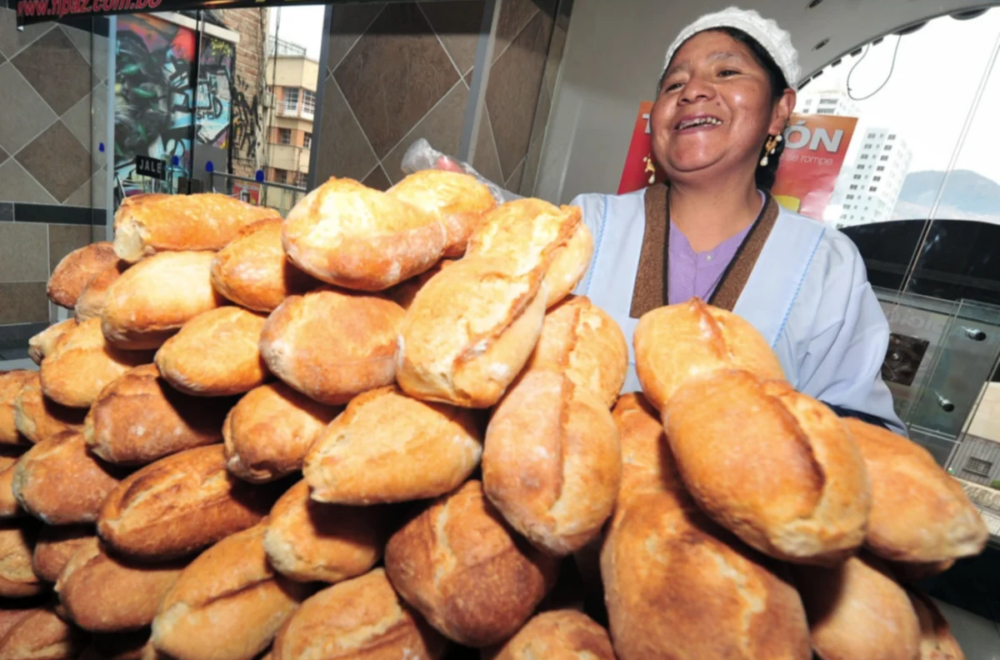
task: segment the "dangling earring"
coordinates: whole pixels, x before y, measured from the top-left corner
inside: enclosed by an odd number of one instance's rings
[[[766,142],[764,148],[765,153],[760,162],[760,167],[766,167],[769,162],[768,156],[774,154],[778,145],[783,139],[781,135],[774,136],[770,136]]]
[[[651,186],[655,182],[656,172],[655,166],[652,155],[650,155],[644,158],[645,166],[645,172],[649,175],[648,182]]]

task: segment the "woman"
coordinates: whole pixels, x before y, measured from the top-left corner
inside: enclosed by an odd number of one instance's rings
[[[788,86],[799,76],[797,55],[787,33],[755,12],[733,8],[703,17],[684,30],[670,47],[651,118],[652,154],[670,183],[625,195],[584,194],[573,200],[596,238],[593,263],[576,292],[589,298],[619,321],[629,341],[640,316],[653,308],[698,297],[741,315],[758,329],[775,350],[790,382],[799,390],[828,404],[839,413],[905,430],[893,410],[891,394],[879,374],[890,336],[887,321],[868,282],[862,260],[852,241],[834,229],[781,208],[769,194],[782,149],[782,135],[795,105],[796,92]],[[639,390],[633,356],[625,391]],[[443,161],[437,166],[450,169],[460,166]]]

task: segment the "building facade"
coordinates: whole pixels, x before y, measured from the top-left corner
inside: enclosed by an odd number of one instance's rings
[[[838,226],[849,226],[890,220],[909,170],[912,153],[904,138],[890,128],[872,127],[862,130],[858,151],[852,166],[844,171],[838,181],[837,191],[841,198],[841,209]]]
[[[264,158],[265,180],[305,188],[308,175],[316,109],[316,93],[319,71],[319,63],[307,57],[305,49],[296,45],[271,39],[269,49],[270,53],[266,66],[265,76],[270,94],[266,120],[267,131]]]
[[[215,10],[211,13],[227,28],[239,34],[232,85],[231,172],[235,175],[252,178],[257,170],[263,168],[264,122],[264,101],[267,89],[264,71],[267,55],[267,41],[270,9],[266,8],[244,8],[238,9]]]

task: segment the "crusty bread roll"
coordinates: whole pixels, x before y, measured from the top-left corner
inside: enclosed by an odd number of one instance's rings
[[[30,445],[29,439],[18,430],[15,420],[16,414],[16,400],[23,387],[30,383],[37,383],[39,377],[37,371],[21,370],[0,371],[0,446],[26,447]]]
[[[112,243],[108,242],[96,242],[72,251],[62,259],[53,271],[47,285],[47,296],[56,304],[66,308],[72,309],[88,281],[94,276],[117,262]]]
[[[558,561],[524,544],[503,522],[501,516],[485,498],[481,483],[473,480],[455,492],[441,498],[394,534],[386,547],[385,566],[392,585],[407,602],[421,612],[433,626],[447,637],[461,644],[477,647],[493,645],[511,636],[522,626],[554,584],[558,573]]]
[[[126,556],[146,560],[164,560],[183,556],[258,523],[266,514],[280,493],[274,487],[253,487],[231,476],[226,472],[223,445],[212,445],[193,449],[169,456],[143,468],[124,479],[105,501],[98,522],[98,533],[114,550]]]
[[[310,499],[309,485],[304,481],[300,481],[283,495],[275,504],[268,519],[264,545],[270,564],[282,575],[299,582],[317,581],[335,583],[363,574],[370,570],[381,558],[384,543],[385,513],[377,508],[347,507],[317,503]]]
[[[514,264],[512,273],[521,275],[541,269],[548,287],[547,307],[552,307],[570,293],[586,272],[593,250],[593,238],[583,221],[581,208],[568,206],[558,207],[542,200],[528,198],[502,204],[487,215],[469,240],[467,256],[486,257],[501,257],[509,264]]]
[[[91,537],[70,559],[59,576],[55,589],[73,622],[85,630],[97,632],[115,632],[141,630],[152,623],[164,594],[177,582],[184,566],[175,562],[159,565],[130,563],[108,554],[96,537]]]
[[[90,542],[96,535],[93,525],[82,524],[57,526],[43,525],[40,531],[34,547],[32,564],[34,573],[39,577],[47,582],[55,583],[63,569],[75,553]]]
[[[246,308],[261,312],[272,312],[287,296],[304,293],[319,286],[319,282],[294,266],[286,257],[281,241],[282,221],[279,217],[260,221],[243,229],[238,237],[217,253],[211,268],[212,282],[218,292],[230,300]]]
[[[259,345],[261,333],[266,319],[261,315],[233,306],[228,306],[206,312],[185,323],[179,333],[167,340],[157,352],[155,362],[165,380],[177,390],[196,396],[228,396],[245,393],[263,384],[269,373],[260,354]]]
[[[57,615],[51,606],[34,610],[17,623],[0,642],[0,660],[76,660],[82,652],[86,643],[86,634],[63,620]]]
[[[806,660],[810,659],[809,634],[804,608],[794,587],[773,571],[764,558],[750,550],[703,515],[683,491],[666,489],[635,494],[618,514],[601,552],[601,568],[614,648],[620,660],[667,658],[679,660],[701,660],[709,658]]]
[[[274,382],[257,388],[245,395],[229,413],[223,426],[223,433],[228,470],[241,479],[256,483],[272,481],[301,469],[307,452],[319,435],[341,410],[321,404],[298,392],[282,382]]]
[[[920,628],[919,660],[965,660],[965,656],[959,644],[951,633],[949,624],[940,612],[934,601],[925,594],[916,590],[908,590],[908,594],[919,622]]]
[[[609,408],[613,406],[625,381],[628,368],[628,347],[622,330],[611,317],[584,297],[570,296],[553,309],[546,315],[537,345],[527,366],[529,370],[547,369],[563,372],[577,385],[588,389]]]
[[[470,236],[483,220],[484,215],[496,208],[496,202],[486,186],[470,175],[440,170],[422,170],[407,176],[388,190],[389,194],[417,208],[440,221],[446,231],[446,245],[443,252],[445,257],[461,257],[465,252]]]
[[[989,537],[989,532],[977,508],[971,503],[958,482],[941,468],[927,450],[910,440],[883,429],[852,418],[843,421],[851,432],[867,466],[872,488],[872,504],[865,544],[877,555],[895,561],[929,563],[975,555],[982,551]]]
[[[956,559],[950,559],[945,561],[921,563],[897,562],[885,561],[886,564],[892,574],[900,583],[907,584],[915,583],[942,574],[952,568],[956,562]]]
[[[58,525],[95,522],[106,497],[117,487],[122,473],[101,461],[88,452],[82,434],[76,431],[68,431],[37,444],[20,458],[15,468],[12,484],[13,493],[24,509],[47,524]]]
[[[498,401],[528,360],[540,335],[548,292],[537,271],[522,275],[509,275],[513,267],[509,261],[483,257],[463,259],[441,271],[422,288],[407,311],[400,330],[397,381],[406,393],[416,398],[475,408],[490,408]]]
[[[52,325],[29,339],[29,346],[28,350],[29,356],[35,363],[40,365],[45,357],[53,352],[59,340],[66,334],[77,327],[77,319],[70,318]]]
[[[461,485],[478,466],[482,453],[482,438],[471,411],[414,400],[392,386],[359,395],[318,437],[306,456],[303,469],[304,478],[312,488],[312,499],[321,502],[354,505],[408,501],[435,497],[451,491]]]
[[[89,449],[102,459],[116,465],[145,465],[168,455],[189,449],[218,442],[222,436],[223,421],[233,404],[232,398],[196,398],[177,391],[166,383],[155,364],[149,364],[132,369],[104,388],[86,416],[83,434]]]
[[[19,622],[29,615],[42,608],[31,600],[22,600],[20,601],[11,601],[5,602],[0,610],[0,641],[4,638],[10,630],[14,628]]]
[[[869,660],[915,660],[918,656],[920,640],[920,624],[906,591],[889,576],[879,560],[863,553],[834,568],[796,566],[795,571],[796,581],[809,617],[813,649],[822,660],[844,660],[858,658]]]
[[[799,563],[834,564],[853,554],[864,539],[871,502],[870,486],[864,461],[846,426],[825,405],[795,391],[785,381],[763,381],[746,371],[716,371],[688,382],[672,397],[663,412],[669,444],[689,492],[710,517],[759,550],[776,558]]]
[[[608,632],[584,613],[573,610],[566,609],[545,612],[537,615],[527,622],[524,627],[501,647],[482,652],[482,660],[598,660],[616,660]]]
[[[309,593],[307,586],[290,582],[275,573],[267,561],[263,545],[265,527],[259,525],[224,539],[203,553],[189,565],[163,599],[153,624],[151,640],[155,649],[177,660],[250,660],[266,649],[282,625]]]
[[[662,411],[673,395],[688,379],[720,369],[736,369],[748,371],[764,379],[784,379],[784,374],[779,361],[762,336],[751,324],[735,314],[707,305],[695,297],[687,302],[659,308],[649,312],[640,319],[634,331],[634,343],[637,373],[645,396],[656,409]]]
[[[33,444],[53,437],[65,431],[82,429],[86,413],[84,409],[66,407],[56,403],[43,395],[39,372],[31,372],[14,398],[15,418],[15,425],[18,431]]]
[[[114,251],[121,259],[133,263],[157,253],[165,251],[212,251],[221,249],[238,235],[243,228],[265,218],[280,218],[277,212],[269,208],[252,205],[222,194],[203,193],[188,195],[146,195],[127,198],[115,214],[114,226],[115,230]]]
[[[103,332],[109,341],[117,347],[129,349],[156,349],[189,320],[202,313],[220,307],[226,300],[213,289],[211,281],[211,264],[215,254],[211,252],[169,252],[154,256],[129,269],[111,284],[107,292],[101,318]]]
[[[36,521],[26,518],[18,521],[5,521],[0,524],[0,598],[24,598],[34,596],[45,591],[48,587],[34,572],[32,566],[32,557],[33,547],[39,531],[39,526]]]
[[[26,512],[21,508],[19,503],[14,496],[12,486],[14,472],[14,468],[18,460],[18,456],[0,456],[0,519],[14,518],[24,516]]]
[[[277,635],[271,652],[273,660],[378,660],[396,658],[411,660],[438,660],[443,657],[447,644],[420,616],[401,603],[381,568],[360,577],[326,588],[304,602]]]
[[[305,196],[288,214],[282,229],[283,247],[290,260],[307,273],[325,282],[352,289],[366,291],[381,291],[425,271],[439,260],[447,243],[446,229],[436,217],[391,195],[368,188],[354,180],[332,178]]]
[[[565,375],[552,371],[532,371],[525,374],[507,394],[495,411],[488,427],[483,456],[483,484],[486,494],[512,527],[543,551],[561,556],[577,551],[598,535],[614,508],[621,477],[621,456],[617,427],[605,404],[587,389],[576,385]]]
[[[62,336],[54,349],[42,362],[40,372],[42,389],[45,396],[62,405],[77,408],[89,408],[105,386],[135,366],[148,363],[152,360],[152,354],[147,351],[130,351],[117,349],[108,343],[101,330],[101,320],[94,318],[82,322]]]
[[[260,339],[260,351],[272,373],[294,388],[317,401],[331,405],[344,404],[359,393],[390,384],[394,378],[398,331],[405,313],[396,303],[378,296],[352,293],[326,288],[301,296],[291,296],[267,318]]]
[[[620,398],[612,412],[619,434],[622,462],[621,485],[618,496],[618,508],[622,507],[637,494],[667,490],[676,491],[684,488],[676,469],[658,413],[640,393],[628,393]]]
[[[77,321],[82,321],[92,318],[100,318],[109,288],[130,265],[122,260],[117,263],[94,275],[87,283],[78,298],[75,307],[75,316]]]
[[[419,291],[439,272],[450,265],[455,263],[455,260],[447,259],[441,259],[434,267],[415,277],[403,282],[396,286],[384,292],[384,295],[398,304],[405,310],[408,310]]]

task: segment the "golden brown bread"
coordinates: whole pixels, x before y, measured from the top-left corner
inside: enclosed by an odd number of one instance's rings
[[[419,292],[407,312],[399,333],[399,352],[396,378],[403,391],[416,398],[475,408],[491,407],[497,402],[525,365],[538,339],[543,322],[547,292],[537,269],[525,275],[509,275],[514,268],[510,260],[478,257],[462,259],[437,274]]]
[[[318,437],[306,456],[303,468],[304,479],[312,488],[312,498],[320,502],[353,505],[398,502],[431,498],[452,491],[464,482],[478,465],[482,454],[482,438],[471,411],[414,400],[391,386],[358,395],[347,407]]]
[[[405,202],[436,218],[444,227],[446,234],[445,257],[461,257],[465,252],[470,236],[483,220],[484,215],[496,208],[496,202],[486,186],[470,175],[440,170],[422,170],[407,176],[389,190],[388,194]]]
[[[78,321],[74,318],[70,318],[54,324],[30,338],[28,352],[30,357],[35,363],[40,365],[45,357],[53,352],[59,340],[67,333],[76,328]]]
[[[76,552],[97,537],[93,525],[80,524],[57,526],[43,525],[40,531],[34,547],[32,564],[34,573],[39,577],[47,582],[55,583],[63,569]]]
[[[0,371],[0,447],[23,447],[30,446],[31,441],[18,430],[15,420],[16,414],[16,400],[22,389],[26,385],[33,382],[37,383],[39,377],[37,371],[22,370]]]
[[[283,247],[290,260],[301,269],[324,282],[361,291],[381,291],[425,271],[440,259],[447,242],[446,230],[437,218],[390,195],[368,188],[354,180],[332,178],[305,196],[290,212],[282,228]]]
[[[304,602],[277,635],[271,653],[274,660],[395,660],[403,657],[409,660],[438,660],[443,657],[447,642],[418,615],[400,601],[386,577],[384,570],[379,568],[365,575],[324,589]]]
[[[405,312],[394,302],[377,296],[351,293],[328,287],[302,296],[291,296],[267,318],[260,339],[260,352],[272,373],[289,385],[317,401],[331,405],[344,404],[359,393],[391,384],[394,378],[398,331]]]
[[[187,567],[164,597],[153,624],[151,640],[155,649],[177,660],[250,660],[266,649],[282,625],[309,594],[308,587],[288,581],[275,573],[267,561],[263,545],[265,527],[260,525],[228,537],[204,552]]]
[[[114,252],[123,260],[133,263],[162,251],[212,251],[221,249],[238,235],[243,228],[265,218],[280,218],[277,212],[269,208],[255,206],[222,194],[204,193],[187,195],[146,195],[127,198],[115,214],[114,226],[115,230]]]
[[[955,558],[941,562],[915,563],[885,561],[886,564],[894,576],[900,583],[907,584],[915,583],[942,574],[952,568],[956,562]]]
[[[175,562],[161,565],[131,563],[108,554],[96,537],[91,537],[70,559],[59,576],[55,588],[73,623],[86,630],[97,632],[116,632],[141,630],[152,623],[164,594],[177,582],[184,566]]]
[[[13,493],[12,485],[14,472],[14,468],[18,460],[18,456],[0,456],[0,519],[14,518],[23,516],[26,512],[21,508],[19,503]]]
[[[37,444],[21,457],[15,468],[12,485],[13,493],[24,509],[47,524],[58,525],[95,522],[104,500],[118,486],[122,473],[89,453],[82,435],[75,431],[68,431]]]
[[[523,628],[502,646],[482,653],[482,660],[591,660],[616,660],[608,632],[584,613],[573,610],[566,609],[545,612],[537,615],[527,622]]]
[[[621,455],[617,427],[605,404],[587,389],[576,385],[564,374],[552,371],[528,371],[511,389],[496,409],[487,429],[483,461],[483,484],[486,494],[512,527],[543,551],[560,556],[575,552],[599,535],[602,527],[613,511],[621,480]]]
[[[212,445],[188,450],[162,459],[139,470],[122,481],[106,499],[98,521],[98,534],[114,550],[126,556],[144,560],[164,560],[183,556],[257,524],[266,514],[280,493],[271,485],[254,487],[233,477],[226,472],[223,445]]]
[[[155,363],[134,368],[104,388],[86,416],[83,434],[89,449],[102,459],[114,464],[125,465],[145,465],[168,455],[189,449],[218,442],[222,436],[223,421],[233,404],[232,398],[196,398],[177,391],[163,380]]]
[[[634,343],[637,373],[645,396],[656,409],[662,411],[673,395],[688,379],[717,370],[745,370],[763,379],[784,380],[784,374],[779,361],[763,337],[751,324],[735,314],[707,305],[695,297],[688,302],[655,309],[642,316],[634,331]]]
[[[804,602],[809,619],[813,649],[822,660],[852,660],[859,657],[868,660],[914,660],[918,657],[920,638],[920,624],[906,591],[889,576],[879,560],[863,553],[834,568],[797,566],[795,570],[796,584]]]
[[[84,649],[86,642],[86,634],[63,620],[57,615],[51,606],[34,610],[18,622],[0,642],[0,660],[76,660]]]
[[[658,413],[640,393],[628,393],[620,398],[612,412],[619,433],[622,461],[622,476],[618,499],[619,509],[637,494],[667,490],[676,491],[684,488],[676,469]]]
[[[528,546],[505,525],[500,515],[484,496],[481,483],[473,480],[458,490],[437,500],[392,536],[386,548],[385,561],[387,575],[400,596],[425,616],[431,625],[447,637],[466,646],[481,647],[495,644],[511,636],[522,626],[554,584],[558,573],[558,561]]]
[[[177,390],[195,396],[230,396],[247,392],[263,384],[269,374],[260,353],[259,342],[266,317],[234,306],[228,306],[206,312],[187,322],[176,335],[167,340],[156,354],[155,362],[165,380]]]
[[[870,484],[863,459],[846,426],[826,406],[794,390],[785,381],[763,381],[746,371],[716,371],[688,381],[671,399],[663,412],[669,444],[687,489],[708,515],[756,549],[782,560],[823,565],[839,562],[854,553],[863,541],[871,503]]]
[[[223,305],[226,301],[211,285],[211,264],[215,253],[207,252],[168,252],[154,256],[130,268],[111,284],[107,292],[101,316],[102,330],[109,341],[117,347],[129,349],[154,349],[160,346],[189,320],[202,313]]]
[[[942,615],[934,602],[925,594],[916,590],[907,590],[919,622],[920,630],[919,660],[965,660],[965,656],[960,646],[951,633],[949,624]]]
[[[875,554],[893,561],[930,563],[975,555],[982,551],[989,537],[989,532],[977,508],[971,503],[958,482],[941,468],[927,450],[906,438],[858,420],[846,419],[844,423],[851,432],[867,466],[872,488],[872,504],[865,544]]]
[[[48,296],[56,304],[66,308],[72,309],[88,281],[94,276],[117,262],[112,243],[108,242],[97,242],[85,246],[71,252],[63,258],[53,271],[47,285]]]
[[[94,275],[87,283],[78,298],[75,307],[75,316],[77,321],[82,321],[92,318],[100,318],[109,288],[130,265],[122,260],[117,263]]]
[[[5,521],[0,524],[0,598],[24,598],[37,595],[47,590],[48,586],[34,573],[32,566],[32,557],[33,547],[39,531],[39,526],[36,521],[26,518],[18,521]]]
[[[405,310],[408,310],[419,291],[439,272],[450,265],[455,263],[455,260],[447,259],[443,259],[430,269],[415,277],[403,282],[396,286],[384,292],[384,295],[398,304]]]
[[[43,395],[39,372],[30,372],[14,399],[15,417],[15,425],[18,431],[33,444],[55,436],[65,431],[82,429],[86,410],[66,407],[54,402]]]
[[[108,343],[101,330],[101,320],[94,318],[82,322],[62,336],[54,349],[42,362],[40,372],[42,389],[45,396],[62,405],[77,408],[89,408],[105,386],[133,367],[151,362],[152,354],[146,351],[130,351],[117,349]]]
[[[11,601],[5,602],[0,610],[0,641],[4,638],[11,629],[27,616],[41,609],[39,605],[30,600],[26,601]]]
[[[274,382],[257,388],[245,395],[226,417],[223,429],[227,469],[239,478],[256,483],[272,481],[301,469],[307,452],[315,440],[339,412],[338,408],[323,405],[296,391],[282,382]]]
[[[264,546],[270,564],[282,575],[300,582],[317,581],[335,583],[366,573],[380,560],[385,541],[386,513],[379,508],[367,507],[351,507],[321,504],[310,499],[309,486],[305,481],[301,481],[290,489],[277,501],[268,518]]]

